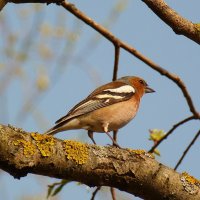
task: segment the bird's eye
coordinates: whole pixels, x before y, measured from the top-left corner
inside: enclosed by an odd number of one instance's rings
[[[141,85],[142,84],[144,86],[148,86],[148,85],[144,80],[140,79],[139,81]]]
[[[139,82],[143,85],[145,85],[145,82],[143,80],[139,80]]]

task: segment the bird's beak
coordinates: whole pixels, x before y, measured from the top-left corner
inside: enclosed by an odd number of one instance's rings
[[[156,91],[151,88],[147,86],[145,89],[145,93],[152,93]]]

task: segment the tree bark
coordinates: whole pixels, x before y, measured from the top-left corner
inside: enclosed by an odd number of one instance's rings
[[[5,0],[0,0],[0,12],[7,3],[7,1]]]
[[[198,44],[200,44],[200,26],[199,24],[195,24],[188,20],[189,19],[184,18],[180,15],[174,10],[167,5],[164,0],[142,0],[157,16],[173,29],[174,32],[179,35],[183,35],[192,40]]]
[[[200,185],[199,181],[185,173],[180,174],[156,161],[151,154],[149,154],[143,150],[121,149],[109,146],[107,147],[85,144],[76,141],[64,140],[60,140],[47,135],[43,135],[36,133],[30,133],[26,132],[21,129],[10,126],[0,125],[0,168],[7,172],[18,179],[30,173],[80,182],[92,187],[95,186],[108,186],[117,188],[145,199],[154,200],[187,200],[200,200]]]

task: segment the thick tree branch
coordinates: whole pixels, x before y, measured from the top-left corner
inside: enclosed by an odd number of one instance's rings
[[[164,0],[142,0],[155,14],[167,24],[171,27],[176,34],[183,35],[187,37],[197,43],[200,44],[200,29],[198,25],[193,23],[185,18],[184,18],[166,4]]]
[[[155,200],[169,199],[178,200],[195,200],[200,199],[200,195],[199,182],[195,179],[187,174],[180,174],[156,161],[151,155],[141,150],[120,149],[113,147],[104,147],[93,145],[88,145],[73,141],[65,141],[59,140],[47,135],[42,135],[34,133],[28,133],[20,129],[9,126],[0,125],[0,168],[17,178],[24,176],[30,173],[76,181],[92,186],[107,186],[114,187],[119,189],[141,197],[141,198]]]
[[[0,0],[0,12],[7,3],[7,1],[5,0]]]

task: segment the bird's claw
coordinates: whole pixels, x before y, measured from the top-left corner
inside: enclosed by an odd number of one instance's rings
[[[114,143],[111,145],[112,144],[107,144],[108,146],[112,146],[116,147],[120,149],[122,149],[118,143]]]

